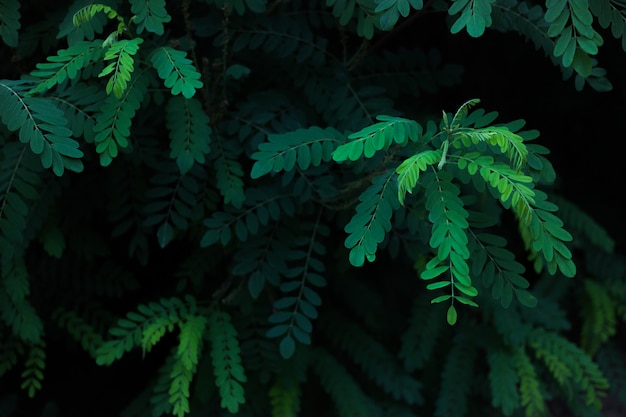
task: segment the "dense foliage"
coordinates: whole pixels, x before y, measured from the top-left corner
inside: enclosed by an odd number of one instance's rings
[[[626,405],[626,367],[620,351],[619,327],[626,317],[626,263],[612,235],[561,188],[549,150],[532,121],[506,120],[471,95],[442,110],[435,103],[451,104],[452,91],[473,81],[461,79],[468,66],[499,65],[498,61],[448,62],[443,39],[517,35],[536,48],[532,59],[551,62],[563,77],[560,88],[603,95],[614,87],[598,58],[608,35],[626,51],[626,5],[620,0],[428,0],[331,0],[321,1],[211,0],[123,0],[39,3],[15,0],[0,0],[0,35],[3,42],[0,87],[0,378],[0,415],[76,415],[140,417],[225,415],[260,416],[543,416],[562,408],[577,416],[600,416],[607,395]],[[412,25],[438,17],[442,27],[430,43],[408,40]]]

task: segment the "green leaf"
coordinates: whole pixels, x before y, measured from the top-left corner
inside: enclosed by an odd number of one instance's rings
[[[457,312],[454,306],[454,305],[451,304],[448,309],[447,312],[446,317],[448,324],[452,326],[452,325],[456,324],[457,320]]]
[[[296,347],[294,339],[288,334],[288,335],[283,338],[280,343],[279,347],[279,351],[281,355],[284,359],[288,359],[292,357],[295,352],[295,347]]]

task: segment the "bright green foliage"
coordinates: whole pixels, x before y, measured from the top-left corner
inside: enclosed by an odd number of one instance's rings
[[[104,4],[91,4],[82,8],[75,13],[73,17],[73,25],[78,26],[82,23],[89,22],[96,14],[101,12],[105,14],[109,19],[114,19],[123,20],[114,9]]]
[[[43,92],[59,84],[63,83],[66,79],[72,80],[76,78],[82,69],[89,65],[91,61],[95,61],[101,58],[103,49],[102,49],[99,41],[83,41],[69,47],[68,49],[58,51],[58,55],[47,57],[50,62],[37,64],[37,70],[32,71],[30,75],[42,79],[37,86],[30,91],[30,95]]]
[[[422,132],[421,126],[414,121],[400,118],[385,116],[378,116],[377,119],[382,121],[365,128],[348,136],[349,142],[341,145],[333,152],[333,161],[342,162],[349,160],[354,162],[362,157],[371,158],[378,151],[387,149],[395,142],[401,145],[405,145],[408,140],[416,141]]]
[[[128,312],[125,318],[119,319],[116,326],[109,329],[109,333],[113,338],[106,341],[96,352],[97,363],[101,365],[110,365],[115,361],[120,359],[127,352],[139,346],[145,351],[149,351],[162,337],[166,331],[172,331],[175,325],[179,323],[182,316],[187,315],[188,308],[195,309],[195,305],[192,299],[188,299],[188,306],[175,297],[171,299],[162,299],[159,303],[153,302],[146,305],[140,304],[135,312]]]
[[[424,280],[430,281],[444,273],[448,278],[442,281],[432,282],[427,285],[427,289],[432,290],[446,288],[450,294],[437,297],[431,301],[435,303],[450,300],[451,304],[448,314],[448,321],[452,326],[456,321],[456,313],[453,305],[455,300],[467,305],[478,306],[467,297],[472,297],[478,294],[478,290],[472,285],[469,266],[467,260],[470,254],[467,245],[468,241],[466,229],[470,226],[466,219],[468,215],[459,196],[459,189],[444,175],[429,175],[423,182],[427,195],[426,208],[429,212],[429,219],[433,224],[429,245],[438,253],[426,265],[420,276]]]
[[[37,21],[27,0],[0,0],[0,130],[0,379],[10,398],[44,397],[70,416],[78,399],[97,397],[96,410],[124,417],[224,415],[289,417],[303,415],[370,416],[547,416],[557,402],[584,417],[597,417],[605,394],[618,394],[626,385],[619,333],[626,318],[626,265],[609,228],[559,192],[561,182],[544,141],[524,120],[502,121],[498,113],[480,108],[480,99],[453,102],[475,83],[461,76],[465,67],[511,72],[510,84],[501,86],[491,79],[482,84],[494,89],[518,86],[518,66],[505,47],[486,58],[473,51],[441,50],[458,43],[473,45],[501,37],[496,31],[520,35],[532,43],[580,90],[590,86],[596,95],[613,87],[601,65],[605,32],[620,40],[626,52],[624,6],[621,0],[549,0],[545,5],[519,0],[317,0],[313,1],[219,0],[108,0],[102,3],[74,0],[43,4]],[[91,360],[95,368],[59,388],[58,373]],[[585,155],[575,167],[604,175],[605,161]],[[557,133],[579,120],[560,119],[548,112],[544,115]],[[563,136],[573,150],[590,149],[594,144]],[[562,104],[552,92],[538,91],[546,106]],[[443,34],[421,20],[432,18],[443,24]],[[7,407],[0,392],[0,415],[14,415]],[[111,384],[119,387],[119,398],[106,397]],[[533,107],[522,101],[515,111],[533,113]],[[519,99],[505,90],[506,104]]]
[[[106,86],[107,95],[112,92],[116,98],[121,99],[131,78],[134,68],[134,60],[133,56],[137,53],[139,46],[143,41],[142,37],[129,40],[120,40],[113,43],[106,52],[104,58],[107,61],[112,61],[97,75],[100,77],[110,76]]]
[[[171,381],[170,388],[168,392],[170,394],[169,401],[172,406],[172,412],[175,416],[182,417],[190,412],[189,403],[190,389],[191,381],[199,361],[202,345],[202,337],[208,320],[202,316],[190,316],[183,322],[179,323],[180,330],[179,337],[179,344],[176,353],[175,359],[170,373]]]
[[[441,161],[442,155],[441,150],[425,150],[410,157],[403,161],[396,169],[398,176],[398,199],[401,204],[404,204],[404,200],[407,193],[412,194],[413,190],[416,186],[420,177],[420,173],[426,171],[430,165],[431,166]]]

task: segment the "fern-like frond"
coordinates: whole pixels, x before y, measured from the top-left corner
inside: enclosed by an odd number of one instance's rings
[[[143,39],[138,37],[133,39],[124,39],[112,43],[105,53],[104,58],[105,61],[112,61],[99,73],[98,77],[110,76],[105,89],[108,95],[112,92],[117,99],[121,99],[125,94],[125,92],[134,72],[134,60],[133,56],[138,52],[140,43],[143,43]]]
[[[429,212],[428,218],[433,224],[429,243],[430,247],[436,251],[436,255],[427,263],[424,269],[420,274],[421,279],[429,281],[438,277],[445,273],[450,278],[429,283],[426,288],[430,290],[445,288],[448,294],[436,297],[430,302],[435,303],[451,300],[447,318],[450,325],[455,324],[457,316],[454,301],[473,306],[478,305],[469,298],[478,295],[478,290],[473,286],[468,261],[470,255],[468,244],[467,230],[469,226],[467,219],[469,215],[459,195],[461,191],[446,172],[427,174],[422,181],[425,188],[426,200],[426,208]]]
[[[475,234],[470,234],[475,243],[475,248],[471,253],[473,275],[481,277],[483,286],[491,289],[493,298],[500,299],[503,307],[507,308],[510,304],[514,295],[521,304],[533,308],[537,303],[536,299],[527,289],[530,285],[527,279],[523,277],[526,268],[515,260],[515,255],[506,248],[507,243],[506,239],[496,235],[485,233]]]
[[[23,341],[32,344],[37,344],[42,342],[44,328],[43,323],[37,311],[29,300],[29,296],[31,291],[28,273],[24,259],[18,256],[2,259],[0,266],[0,304],[2,307],[0,310],[0,317],[12,331],[16,335]]]
[[[421,126],[415,121],[398,117],[385,116],[381,116],[376,117],[380,122],[366,127],[357,132],[352,133],[348,137],[349,142],[339,146],[333,151],[332,157],[335,162],[355,161],[363,157],[370,158],[378,151],[389,148],[394,142],[400,145],[406,145],[409,140],[414,141],[419,140],[423,130]]]
[[[58,50],[56,55],[48,56],[46,63],[38,63],[35,70],[31,71],[30,75],[38,79],[37,85],[30,90],[28,94],[35,94],[44,92],[59,84],[67,80],[73,80],[81,75],[81,70],[94,61],[98,60],[102,57],[103,49],[100,41],[82,41],[72,45],[68,48]]]
[[[209,326],[208,337],[211,343],[211,355],[216,384],[219,390],[221,401],[221,406],[232,413],[236,413],[245,402],[244,389],[242,385],[247,379],[241,360],[239,342],[237,336],[237,331],[231,321],[230,317],[227,313],[217,310],[212,310],[208,319]]]
[[[0,378],[2,377],[15,367],[18,362],[18,358],[22,356],[24,352],[24,344],[17,336],[9,334],[5,334],[3,330],[1,335],[3,342],[0,346]]]
[[[626,51],[626,31],[624,30],[626,27],[626,14],[624,8],[623,3],[618,1],[594,0],[589,0],[589,5],[590,11],[597,17],[599,25],[604,29],[610,29],[611,34],[617,39],[621,39],[622,50]]]
[[[424,367],[435,352],[435,347],[444,329],[439,320],[442,314],[441,305],[432,305],[428,302],[427,295],[416,296],[412,305],[408,326],[402,335],[399,356],[404,362],[404,367],[407,371],[411,372]]]
[[[118,320],[115,326],[109,328],[109,333],[113,338],[104,342],[96,352],[96,362],[100,365],[110,365],[115,361],[120,359],[126,353],[137,347],[141,347],[144,351],[149,351],[167,331],[172,331],[175,325],[179,323],[182,317],[189,315],[194,315],[196,310],[195,301],[192,297],[187,296],[184,301],[178,298],[160,299],[158,303],[154,302],[138,305],[137,310],[127,313],[126,317]]]
[[[203,236],[200,243],[203,248],[218,243],[226,245],[235,237],[240,241],[246,241],[251,236],[258,234],[260,226],[264,226],[277,221],[283,217],[292,215],[294,211],[294,200],[289,196],[278,194],[281,192],[273,188],[262,188],[260,189],[252,189],[247,193],[246,206],[239,210],[217,211],[203,221],[206,231]]]
[[[18,46],[19,32],[21,25],[20,21],[21,17],[20,10],[20,0],[2,0],[0,3],[0,36],[5,44],[10,47],[15,48]]]
[[[356,212],[343,230],[348,234],[343,245],[350,250],[349,259],[351,264],[355,266],[363,266],[366,259],[370,262],[374,261],[378,245],[385,239],[386,235],[391,229],[391,219],[394,210],[399,207],[396,190],[395,176],[392,170],[388,171],[372,179],[372,183],[359,197],[360,201],[356,208]]]
[[[130,146],[129,138],[131,134],[130,127],[131,129],[132,120],[140,106],[148,87],[148,78],[143,74],[138,74],[134,73],[132,80],[119,99],[114,96],[108,96],[102,104],[100,111],[96,115],[96,124],[93,129],[96,134],[94,138],[94,142],[96,146],[96,151],[100,156],[100,162],[102,166],[106,166],[110,165],[113,159],[118,156],[119,148],[124,149]]]
[[[165,0],[131,0],[131,12],[134,14],[132,22],[137,26],[137,33],[141,34],[144,30],[160,35],[164,35],[164,24],[171,21],[171,16],[167,13]]]
[[[548,0],[546,4],[546,10],[544,18],[550,25],[547,32],[550,37],[557,38],[553,51],[554,57],[561,57],[561,62],[564,67],[573,67],[576,72],[584,78],[592,74],[592,64],[590,56],[598,54],[598,47],[604,43],[601,36],[592,26],[593,16],[589,8],[589,2],[585,0]]]
[[[512,352],[494,347],[487,350],[487,359],[489,366],[489,379],[492,396],[492,406],[500,408],[505,416],[511,416],[520,406],[520,396],[518,390],[518,386],[519,380],[516,368],[515,358]]]
[[[178,346],[172,348],[169,354],[165,359],[163,363],[159,366],[155,381],[150,393],[148,401],[150,405],[151,417],[159,417],[165,414],[172,415],[173,408],[170,402],[170,395],[169,391],[172,386],[172,377],[174,365],[177,358],[177,352]],[[145,409],[145,404],[142,405]]]
[[[582,321],[580,346],[589,356],[594,357],[598,350],[612,337],[617,333],[617,302],[609,295],[609,290],[602,285],[588,279],[584,283],[585,299],[581,310]]]
[[[42,340],[39,342],[29,347],[26,359],[24,364],[25,368],[21,374],[22,382],[20,386],[21,389],[25,390],[29,398],[33,398],[37,392],[42,389],[42,382],[44,378],[44,372],[46,365],[46,343]]]
[[[466,170],[471,175],[478,173],[485,183],[489,185],[505,208],[510,208],[519,220],[521,235],[535,260],[535,270],[541,271],[546,261],[549,274],[555,274],[558,268],[565,276],[572,277],[576,274],[576,268],[572,258],[572,254],[566,244],[572,240],[571,234],[562,228],[564,223],[553,213],[559,208],[548,201],[545,193],[532,187],[532,178],[522,174],[504,164],[495,161],[491,156],[483,155],[477,152],[471,152],[458,158],[458,168]]]
[[[314,373],[319,377],[322,387],[330,396],[340,417],[372,417],[376,415],[376,407],[371,399],[364,393],[355,380],[340,362],[327,352],[320,349],[315,349],[312,353],[311,365]]]
[[[329,161],[337,144],[344,142],[344,136],[333,128],[323,129],[315,126],[305,129],[299,129],[292,132],[268,135],[267,141],[259,144],[257,152],[253,153],[251,157],[256,160],[250,172],[251,178],[258,178],[271,172],[289,171],[297,167],[301,170],[306,170],[313,166],[318,166],[323,162]]]
[[[106,93],[94,85],[89,85],[80,83],[65,83],[57,88],[54,96],[50,96],[49,99],[55,101],[60,109],[63,110],[68,122],[68,126],[74,137],[82,139],[88,143],[93,143],[95,135],[93,130],[96,123],[95,114],[99,111],[106,96]]]
[[[203,316],[189,315],[178,323],[180,329],[179,338],[179,342],[174,360],[172,364],[170,375],[171,380],[168,392],[169,396],[168,400],[172,407],[172,414],[178,417],[183,417],[190,412],[190,406],[189,402],[190,392],[190,386],[198,364],[202,349],[202,344],[203,334],[208,320]]]
[[[480,142],[485,142],[499,148],[501,152],[507,156],[515,169],[520,170],[525,163],[527,158],[528,152],[522,138],[505,127],[493,126],[488,127],[468,130],[463,130],[454,136],[451,145],[457,147],[466,146]],[[455,140],[457,136],[460,138],[460,143]]]
[[[3,122],[10,131],[19,131],[19,140],[23,143],[28,143],[32,152],[40,157],[41,163],[44,168],[50,168],[58,176],[63,175],[65,169],[77,172],[83,171],[83,165],[81,160],[83,153],[79,148],[78,142],[71,138],[72,133],[67,127],[68,122],[63,112],[58,108],[52,100],[46,98],[24,97],[24,85],[18,81],[10,81],[2,80],[0,84],[0,115]]]
[[[147,216],[143,223],[146,227],[158,226],[156,233],[159,245],[164,248],[174,239],[176,231],[183,231],[188,229],[193,213],[193,209],[198,203],[197,197],[201,189],[202,177],[204,173],[202,166],[197,165],[187,174],[181,175],[179,170],[171,160],[169,167],[163,163],[162,171],[156,174],[151,180],[152,185],[146,191],[147,204],[142,209]]]
[[[598,367],[582,349],[558,334],[537,328],[529,333],[529,345],[534,349],[536,356],[544,362],[551,374],[568,395],[575,395],[572,389],[576,388],[585,398],[585,403],[600,409],[601,401],[609,387],[609,383]]]
[[[177,50],[168,46],[164,46],[156,49],[150,54],[150,60],[154,68],[156,69],[159,76],[164,82],[165,87],[169,88],[173,95],[181,94],[186,98],[190,98],[194,96],[195,92],[203,86],[201,79],[201,75],[187,56],[186,51]]]
[[[442,158],[442,152],[439,150],[424,150],[404,160],[396,169],[398,185],[398,200],[400,204],[404,205],[405,199],[407,193],[412,194],[419,181],[420,174],[436,163],[440,162]]]
[[[66,38],[69,46],[87,40],[91,41],[95,39],[96,35],[102,33],[105,25],[110,21],[105,13],[98,13],[94,15],[87,21],[77,22],[78,26],[74,24],[74,17],[76,12],[94,3],[92,0],[74,0],[68,8],[63,20],[58,25],[58,32],[55,37],[58,39]],[[116,6],[120,1],[116,0],[107,2],[112,6]],[[99,44],[102,44],[101,39]]]
[[[192,98],[188,99],[181,97],[172,97],[168,102],[166,106],[166,118],[171,140],[170,147],[170,157],[175,158],[181,173],[186,174],[192,167],[194,163],[204,164],[206,157],[210,150],[211,133],[210,120],[204,111],[200,102]]]
[[[42,184],[41,167],[33,153],[27,151],[28,145],[17,142],[10,142],[3,146],[0,163],[0,259],[11,258],[13,254],[20,252],[26,245],[25,231],[27,227],[27,219],[31,212],[31,206],[40,196],[40,191]]]
[[[234,276],[243,276],[247,277],[247,285],[249,293],[253,299],[257,299],[266,287],[267,284],[277,287],[280,283],[281,277],[287,273],[288,267],[284,255],[289,250],[289,246],[292,241],[292,235],[277,230],[273,230],[267,234],[262,234],[249,238],[246,242],[239,246],[239,250],[234,254],[235,264],[231,272]]]
[[[228,140],[220,135],[214,135],[215,151],[211,153],[214,158],[214,168],[217,188],[224,199],[224,204],[231,205],[237,209],[241,208],[246,199],[243,180],[244,172],[238,157],[240,156],[241,150],[235,142]]]
[[[280,337],[279,350],[282,357],[288,359],[293,356],[296,350],[296,342],[307,345],[311,344],[311,334],[313,330],[312,320],[318,319],[318,307],[322,304],[322,299],[318,294],[315,287],[322,287],[326,285],[326,280],[322,275],[326,270],[324,264],[317,258],[327,252],[324,245],[319,241],[330,233],[327,227],[321,224],[319,215],[316,224],[310,225],[300,225],[301,232],[308,232],[303,237],[294,239],[291,245],[290,252],[282,255],[290,261],[297,262],[300,266],[291,268],[279,288],[284,295],[276,300],[273,304],[273,312],[267,320],[274,325],[267,331],[266,335],[271,338]]]
[[[299,383],[292,383],[288,385],[282,382],[281,379],[277,379],[271,387],[270,386],[269,392],[271,407],[271,417],[296,417],[299,415],[301,407],[301,391]]]
[[[543,396],[541,383],[536,370],[531,360],[523,348],[521,347],[514,351],[514,360],[516,369],[519,379],[520,404],[525,410],[525,417],[545,417],[550,415]]]
[[[467,334],[458,333],[446,357],[442,372],[441,383],[437,398],[434,416],[439,417],[463,417],[467,414],[468,406],[468,395],[472,384],[474,364],[474,359],[476,356],[476,347]]]
[[[320,329],[340,347],[349,354],[351,359],[360,366],[366,375],[370,379],[384,391],[389,394],[396,400],[401,401],[409,405],[417,405],[423,403],[422,390],[422,384],[410,374],[404,370],[395,356],[380,342],[374,339],[354,322],[348,318],[336,312],[331,312],[320,319]]]
[[[78,27],[81,23],[88,22],[97,14],[101,12],[105,14],[109,19],[116,19],[120,20],[122,19],[114,9],[107,5],[103,4],[89,4],[76,12],[73,16],[73,24]]]
[[[502,0],[493,4],[493,27],[501,31],[511,31],[519,33],[527,40],[533,43],[536,49],[541,49],[554,64],[560,67],[565,79],[570,78],[574,72],[571,67],[564,66],[562,55],[556,56],[554,53],[556,42],[549,32],[551,25],[544,17],[545,11],[541,5],[515,0]],[[575,86],[578,91],[582,90],[586,82],[597,91],[608,91],[612,89],[612,85],[606,77],[606,71],[602,68],[597,66],[597,61],[593,58],[589,58],[592,67],[589,75],[583,77],[576,73]],[[568,17],[569,13],[563,11],[558,19],[562,20]],[[579,58],[581,64],[587,58]],[[572,31],[570,26],[567,31]],[[563,38],[563,43],[568,39]],[[570,46],[564,44],[563,47]]]
[[[102,345],[103,341],[102,335],[95,329],[91,323],[75,311],[60,307],[52,313],[52,318],[59,326],[67,331],[81,347],[95,359],[97,349]]]

